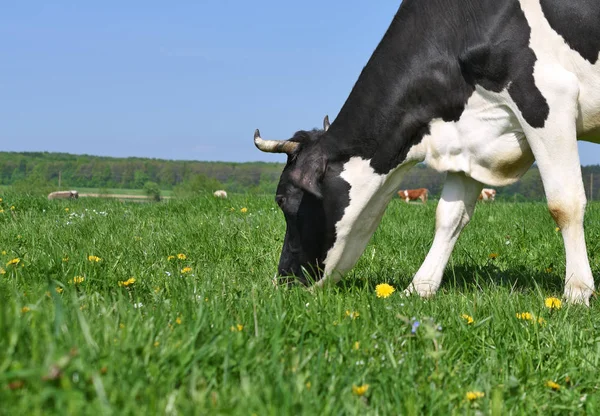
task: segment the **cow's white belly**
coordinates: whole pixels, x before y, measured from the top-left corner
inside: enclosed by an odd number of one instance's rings
[[[432,168],[441,172],[462,172],[483,183],[495,186],[509,185],[517,181],[533,163],[534,157],[515,117],[506,100],[506,93],[493,93],[478,87],[469,100],[460,120],[456,122],[445,122],[441,120],[434,120],[430,126],[430,134],[425,136],[420,144],[413,149],[415,154],[419,154],[421,159]]]

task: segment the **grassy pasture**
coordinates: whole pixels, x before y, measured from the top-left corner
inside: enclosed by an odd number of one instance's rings
[[[600,407],[600,304],[594,298],[591,308],[565,305],[554,312],[543,306],[545,297],[561,295],[565,265],[562,240],[543,204],[482,203],[456,246],[440,292],[434,299],[405,298],[401,293],[424,258],[433,238],[435,204],[409,205],[393,200],[378,230],[355,269],[338,286],[313,293],[298,287],[274,289],[271,283],[284,233],[284,221],[271,197],[233,195],[228,201],[208,197],[151,204],[137,204],[91,198],[72,201],[59,201],[5,194],[0,215],[0,306],[0,415],[62,414],[233,414],[237,415],[328,414],[594,414]],[[600,275],[600,204],[590,204],[586,221],[588,246],[594,275]],[[391,283],[398,290],[386,299],[375,297],[376,284]],[[533,321],[516,319],[516,313],[531,312]],[[482,392],[484,396],[468,401],[466,392]],[[355,388],[369,385],[362,397]],[[557,383],[558,391],[547,385],[549,380]],[[463,314],[473,317],[469,325]]]

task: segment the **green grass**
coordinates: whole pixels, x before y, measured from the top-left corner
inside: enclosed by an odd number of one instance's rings
[[[457,244],[438,296],[428,301],[400,295],[425,257],[433,237],[435,206],[406,205],[395,199],[356,268],[338,286],[312,293],[300,287],[275,289],[271,283],[284,233],[284,222],[271,197],[233,195],[226,201],[209,197],[152,204],[137,204],[99,199],[59,201],[5,194],[0,217],[0,259],[7,274],[0,275],[0,415],[61,414],[239,414],[243,415],[340,414],[593,414],[600,406],[598,367],[600,360],[600,305],[595,299],[590,308],[566,305],[554,313],[544,308],[544,298],[561,295],[565,265],[561,238],[543,204],[479,204],[475,217]],[[595,277],[600,273],[600,204],[589,205],[586,222],[588,247]],[[387,299],[376,298],[374,286],[385,281],[398,289]],[[521,311],[545,319],[544,326],[516,319]],[[469,391],[482,391],[486,396],[469,403],[464,396]],[[370,385],[364,397],[353,395],[352,385]],[[545,385],[551,379],[561,386],[557,392]],[[136,280],[131,286],[118,286],[133,276]],[[475,322],[469,325],[460,315],[471,315]],[[77,275],[86,278],[81,284],[71,283]],[[22,259],[18,265],[5,265],[13,258]],[[181,252],[188,258],[167,260]],[[88,261],[90,255],[101,257],[99,262]],[[183,267],[191,267],[191,273],[181,274]],[[414,321],[421,323],[413,335]]]

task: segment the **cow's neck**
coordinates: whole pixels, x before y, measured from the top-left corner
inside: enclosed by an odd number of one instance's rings
[[[341,218],[335,225],[335,240],[328,252],[325,261],[324,278],[316,284],[321,285],[330,281],[338,281],[344,273],[351,269],[363,252],[381,220],[388,204],[395,194],[405,172],[417,163],[418,159],[411,156],[415,152],[411,152],[407,161],[386,174],[378,174],[371,165],[370,160],[359,157],[352,157],[345,163],[340,177],[349,184],[349,202]]]
[[[420,142],[429,131],[429,124],[432,119],[454,120],[458,119],[475,88],[464,80],[458,60],[460,48],[477,40],[463,31],[456,32],[456,28],[468,25],[473,21],[462,1],[436,1],[404,0],[383,38],[360,75],[348,98],[331,126],[329,136],[324,139],[328,154],[335,155],[334,159],[341,161],[357,156],[370,160],[372,166],[377,173],[388,173],[404,162],[411,147]],[[452,41],[448,40],[450,32]]]
[[[457,61],[440,62],[440,56],[458,56],[458,48],[465,45],[462,38],[450,45],[446,40],[448,31],[467,21],[460,2],[426,2],[415,0],[405,0],[385,35],[361,74],[352,91],[328,132],[323,138],[322,145],[331,162],[343,163],[343,170],[340,177],[350,185],[349,204],[335,227],[335,241],[326,255],[324,277],[318,284],[338,280],[342,274],[352,268],[364,250],[380,221],[390,200],[395,194],[406,171],[415,164],[424,160],[423,137],[429,133],[430,122],[434,119],[450,120],[458,119],[475,88],[464,81]],[[422,13],[425,2],[431,8],[439,8]],[[447,7],[455,7],[454,14],[447,15]],[[436,28],[435,30],[423,31],[423,27]],[[442,22],[435,21],[440,16],[445,16]]]

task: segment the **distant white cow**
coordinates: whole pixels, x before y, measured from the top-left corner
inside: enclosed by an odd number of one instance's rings
[[[77,199],[79,196],[78,191],[74,190],[70,190],[72,191],[59,191],[53,192],[48,195],[48,199],[50,200],[57,199]]]
[[[225,190],[218,190],[213,193],[214,197],[223,199],[227,199],[227,194]]]

